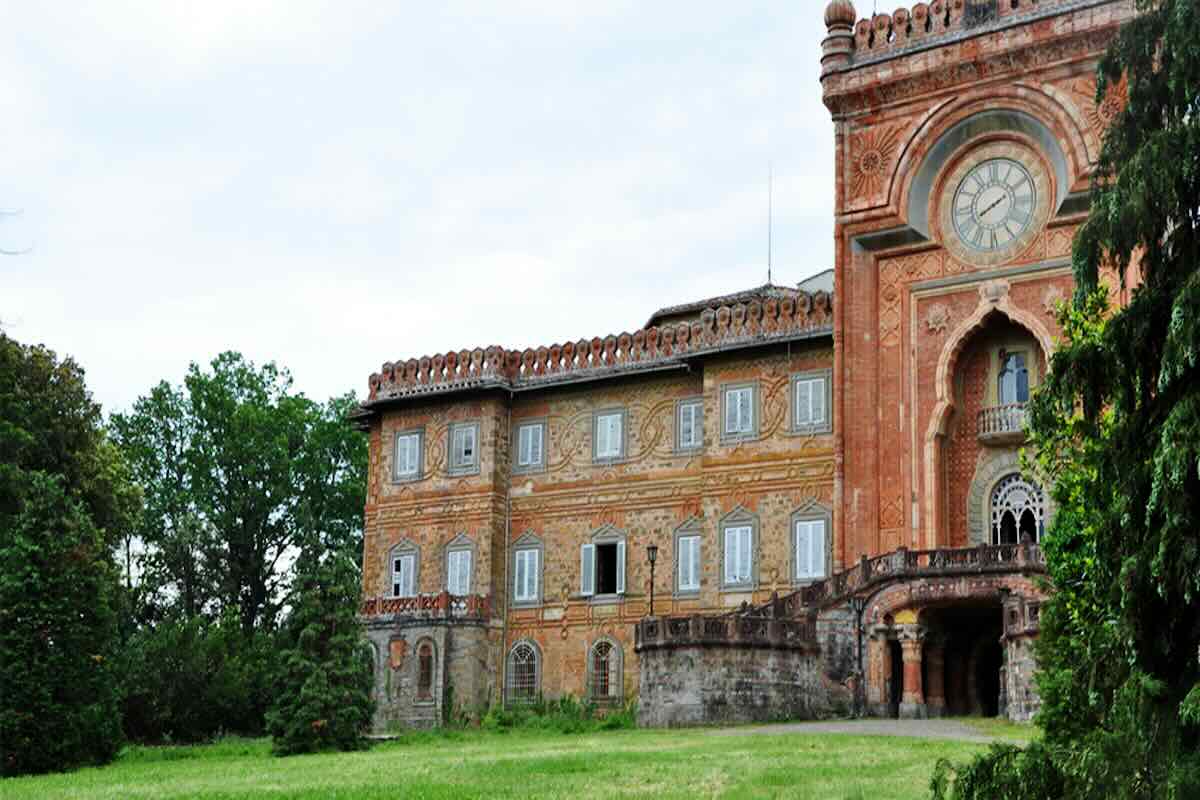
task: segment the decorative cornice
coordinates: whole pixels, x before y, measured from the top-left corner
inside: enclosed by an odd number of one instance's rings
[[[648,372],[679,367],[695,357],[761,345],[830,335],[832,331],[832,297],[821,290],[810,295],[802,292],[796,296],[705,309],[698,320],[586,340],[521,351],[499,347],[447,353],[383,365],[381,372],[371,376],[365,410],[397,400],[494,388],[522,391],[587,380],[608,379],[629,373]]]

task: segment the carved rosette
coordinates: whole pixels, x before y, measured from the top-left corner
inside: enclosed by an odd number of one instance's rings
[[[952,314],[948,306],[942,303],[936,303],[929,307],[925,320],[928,330],[933,333],[939,335],[945,332],[951,320]]]
[[[862,209],[886,204],[888,187],[900,148],[904,124],[874,126],[865,130],[851,133],[849,140],[849,186],[848,209]]]
[[[1075,80],[1070,86],[1072,98],[1083,112],[1094,134],[1101,139],[1109,126],[1123,110],[1128,100],[1128,87],[1125,81],[1109,85],[1104,98],[1097,102],[1096,98],[1098,86],[1096,78],[1086,77]]]

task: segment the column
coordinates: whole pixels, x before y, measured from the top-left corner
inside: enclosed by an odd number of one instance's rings
[[[924,650],[925,675],[926,679],[925,694],[925,700],[927,716],[932,717],[946,716],[947,706],[945,690],[945,642],[940,639],[927,637]]]
[[[898,715],[904,719],[926,718],[926,708],[922,680],[922,662],[923,638],[919,631],[907,631],[902,634],[900,642],[902,654],[903,674],[903,691]]]
[[[888,697],[888,683],[891,673],[891,660],[887,639],[873,634],[867,641],[867,666],[866,687],[867,713],[872,716],[887,716]]]

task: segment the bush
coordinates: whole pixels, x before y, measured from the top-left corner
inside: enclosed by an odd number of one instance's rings
[[[1003,744],[995,744],[987,751],[960,765],[954,765],[942,758],[936,765],[931,785],[932,800],[1025,800],[1029,798],[1058,798],[1066,796],[1065,778],[1054,763],[1048,750],[1041,742],[1035,742],[1024,748]]]
[[[264,633],[245,635],[235,615],[213,622],[198,617],[187,621],[171,620],[137,630],[126,644],[121,665],[125,691],[122,707],[125,734],[132,740],[144,743],[196,743],[228,734],[259,736],[264,730],[264,716],[270,700],[271,685],[276,666],[274,637]]]
[[[556,731],[565,734],[582,734],[605,730],[631,729],[636,727],[636,702],[632,701],[620,709],[604,712],[592,701],[580,701],[569,694],[556,700],[547,701],[540,698],[535,702],[528,705],[502,706],[491,706],[481,719],[481,727],[485,730],[500,732],[520,730]]]

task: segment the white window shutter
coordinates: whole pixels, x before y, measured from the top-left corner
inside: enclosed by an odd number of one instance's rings
[[[414,565],[415,558],[409,554],[399,559],[400,565],[400,596],[407,597],[413,596],[414,592]]]
[[[751,573],[751,562],[752,558],[751,547],[751,530],[748,528],[741,528],[741,534],[739,568],[739,579],[745,582],[749,581]]]
[[[736,529],[727,529],[724,538],[725,583],[737,583],[737,560],[738,554]]]
[[[514,593],[518,601],[525,600],[525,574],[527,569],[527,565],[525,557],[525,551],[518,551],[516,555],[516,559],[514,581]]]
[[[752,400],[753,394],[752,390],[747,389],[740,392],[741,400],[739,410],[739,432],[747,433],[753,430],[753,404]]]
[[[812,423],[814,420],[811,403],[812,383],[806,380],[801,380],[796,382],[795,387],[795,424],[800,425]]]
[[[617,579],[616,590],[617,594],[624,594],[626,589],[626,577],[625,573],[626,561],[626,543],[623,541],[618,541],[616,547],[617,565],[616,581]]]
[[[815,577],[825,576],[826,527],[824,521],[818,521],[811,524],[812,557],[811,555],[811,574]]]
[[[592,596],[595,592],[595,572],[594,568],[595,560],[595,546],[592,544],[584,544],[581,548],[581,594],[585,596]]]
[[[473,555],[471,551],[464,551],[462,557],[462,564],[460,567],[460,578],[462,590],[460,593],[465,595],[469,593],[471,589],[471,583],[473,563]]]
[[[678,444],[682,447],[690,445],[693,437],[692,430],[693,425],[691,412],[693,407],[685,405],[680,407],[680,440]]]
[[[691,539],[690,562],[690,588],[694,589],[698,589],[700,584],[700,537],[694,537]]]
[[[811,548],[810,541],[809,523],[801,521],[796,523],[795,530],[795,550],[796,578],[806,578],[810,576],[810,552]]]
[[[447,554],[447,571],[446,590],[452,594],[458,594],[459,577],[458,574],[459,567],[458,552],[453,551]]]
[[[812,401],[812,408],[811,421],[814,423],[823,423],[826,419],[825,399],[826,395],[825,383],[824,379],[811,381]]]
[[[727,434],[736,433],[738,429],[739,409],[739,393],[735,391],[731,391],[726,393],[725,422],[725,431]]]
[[[528,465],[540,465],[542,462],[542,437],[543,429],[541,425],[534,425],[529,427],[529,448]]]
[[[682,537],[677,540],[678,544],[677,561],[678,570],[677,585],[679,589],[686,589],[690,588],[691,582],[690,576],[691,562],[690,550],[692,541],[690,537]]]
[[[607,418],[602,417],[597,421],[596,428],[596,456],[603,457],[609,453],[609,431],[607,423]]]
[[[527,568],[527,573],[528,599],[532,601],[537,599],[539,595],[540,567],[540,550],[529,550],[528,553],[529,566]]]

